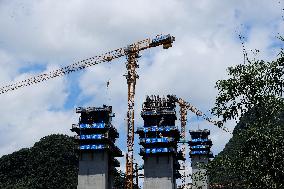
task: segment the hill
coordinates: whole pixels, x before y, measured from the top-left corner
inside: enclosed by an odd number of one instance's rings
[[[284,139],[284,113],[280,113],[280,115],[270,120],[270,124],[264,125],[253,125],[256,119],[256,115],[254,111],[250,111],[244,115],[234,129],[233,136],[226,145],[222,152],[219,153],[209,165],[210,182],[219,185],[223,185],[223,188],[229,189],[230,188],[234,189],[249,188],[276,188],[278,189],[283,188],[283,179],[284,175],[283,171],[284,167],[284,149],[283,145]]]
[[[53,134],[40,139],[40,141],[35,143],[33,147],[29,148],[25,148],[11,154],[2,156],[0,159],[0,188],[3,189],[75,189],[77,185],[78,158],[74,150],[74,145],[73,137],[59,134]],[[119,187],[123,185],[122,172],[115,177],[115,186]]]

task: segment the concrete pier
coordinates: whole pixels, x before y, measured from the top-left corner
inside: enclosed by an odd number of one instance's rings
[[[159,189],[174,189],[175,187],[175,179],[173,174],[174,172],[174,167],[173,156],[171,155],[162,155],[164,156],[159,156],[145,157],[144,164],[144,170],[145,168],[144,174],[145,178],[144,179],[144,189],[154,189],[152,188]]]
[[[192,189],[208,189],[209,187],[209,180],[208,176],[207,171],[204,166],[207,165],[209,160],[209,158],[213,158],[213,155],[210,149],[212,145],[212,141],[207,137],[210,135],[210,131],[206,129],[204,130],[192,130],[190,131],[191,139],[189,142],[190,150],[191,150],[189,154],[191,158],[192,170]]]
[[[112,187],[109,183],[109,176],[108,172],[109,168],[109,156],[107,152],[91,152],[87,153],[83,153],[79,161],[78,183],[78,185],[77,189],[112,189]]]
[[[144,127],[138,127],[136,133],[139,134],[141,148],[140,153],[144,161],[144,189],[176,189],[176,180],[181,176],[178,171],[180,169],[180,165],[177,161],[183,159],[181,152],[177,152],[177,143],[180,138],[180,133],[179,128],[175,126],[175,122],[177,118],[175,110],[175,102],[171,99],[152,95],[151,97],[147,96],[145,102],[143,103],[141,115],[144,121]]]
[[[78,133],[75,137],[78,146],[76,148],[79,154],[79,161],[78,182],[77,189],[113,189],[115,168],[120,166],[119,162],[114,157],[122,157],[122,152],[115,144],[116,139],[120,136],[117,131],[113,126],[111,122],[114,115],[112,112],[112,107],[104,105],[103,107],[99,107],[77,108],[76,112],[81,114],[78,124],[73,124],[71,131]]]

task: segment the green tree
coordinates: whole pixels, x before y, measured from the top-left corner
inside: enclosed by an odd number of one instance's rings
[[[216,115],[221,117],[225,123],[228,120],[240,118],[239,122],[234,130],[232,138],[221,153],[216,157],[210,165],[209,171],[212,182],[228,185],[228,188],[238,188],[237,184],[241,188],[284,188],[284,149],[283,145],[284,139],[284,101],[283,97],[284,75],[284,54],[282,50],[276,60],[269,62],[261,60],[254,60],[247,59],[246,63],[228,68],[228,79],[218,81],[216,84],[218,91],[215,107],[211,111]]]

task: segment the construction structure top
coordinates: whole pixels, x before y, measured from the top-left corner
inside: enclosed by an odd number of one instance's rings
[[[144,120],[144,127],[150,127],[155,126],[159,127],[164,126],[169,126],[174,127],[175,125],[175,121],[177,120],[176,113],[175,109],[176,105],[175,101],[169,98],[162,97],[162,98],[158,95],[152,95],[150,96],[146,96],[146,99],[142,106],[142,109],[141,116]]]
[[[116,138],[118,138],[119,134],[112,124],[112,118],[115,116],[112,112],[112,107],[110,106],[103,105],[103,107],[95,107],[81,108],[83,107],[76,108],[76,113],[80,113],[79,124],[73,124],[71,131],[76,133],[75,139],[78,145],[76,148],[78,150],[82,153],[83,152],[90,152],[109,151],[111,155],[111,162],[114,162],[113,166],[117,167],[120,166],[118,162],[114,157],[123,157],[122,152],[115,144]]]
[[[208,158],[213,158],[213,154],[210,150],[212,145],[212,141],[207,137],[210,135],[210,131],[206,129],[202,130],[198,129],[200,130],[190,130],[189,132],[191,136],[191,140],[188,143],[190,147],[190,151],[191,150],[189,154],[191,158],[198,156],[204,156]]]
[[[182,152],[177,150],[177,143],[181,137],[180,132],[178,128],[175,124],[176,119],[177,121],[176,113],[175,109],[176,105],[175,101],[174,101],[169,98],[152,95],[150,96],[146,96],[146,99],[142,106],[142,110],[141,115],[144,121],[144,127],[138,127],[136,133],[139,134],[141,148],[139,153],[143,159],[156,157],[159,156],[169,156],[173,157],[174,167],[174,172],[175,178],[180,178],[180,175],[178,171],[180,169],[180,165],[177,160],[183,160]]]

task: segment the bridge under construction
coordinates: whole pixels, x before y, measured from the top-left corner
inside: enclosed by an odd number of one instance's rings
[[[140,154],[144,160],[144,188],[186,188],[190,185],[184,181],[188,176],[185,164],[186,146],[190,142],[186,137],[187,112],[190,111],[227,132],[230,131],[222,125],[224,124],[220,121],[214,121],[186,101],[173,95],[169,95],[163,98],[154,95],[146,98],[141,115],[144,121],[144,128],[138,128],[136,132],[139,135],[141,148]],[[75,139],[78,143],[77,149],[80,156],[78,179],[78,188],[97,188],[108,189],[112,188],[112,171],[120,164],[114,157],[122,157],[122,152],[115,145],[115,141],[119,135],[115,128],[111,123],[113,117],[111,106],[77,108],[76,112],[80,114],[80,121],[72,126],[72,131],[76,132]],[[139,68],[138,61],[141,51],[155,47],[162,46],[164,50],[172,47],[175,37],[169,34],[167,35],[158,35],[152,39],[148,38],[118,49],[74,63],[68,66],[11,84],[0,88],[0,94],[6,93],[41,82],[75,72],[103,62],[109,62],[126,55],[126,79],[128,88],[127,93],[128,108],[126,112],[126,122],[127,134],[126,138],[127,148],[125,156],[125,189],[134,189],[134,173],[138,171],[134,169],[134,144],[135,126],[134,117],[136,80],[139,78],[136,69]],[[206,154],[195,154],[194,157],[210,158],[210,149],[207,143],[201,143],[194,146]],[[180,106],[180,127],[176,126],[176,105]],[[181,179],[181,183],[178,187],[176,179]],[[197,187],[207,188],[207,184]],[[137,183],[138,174],[135,177]],[[180,152],[178,149],[180,144]]]

